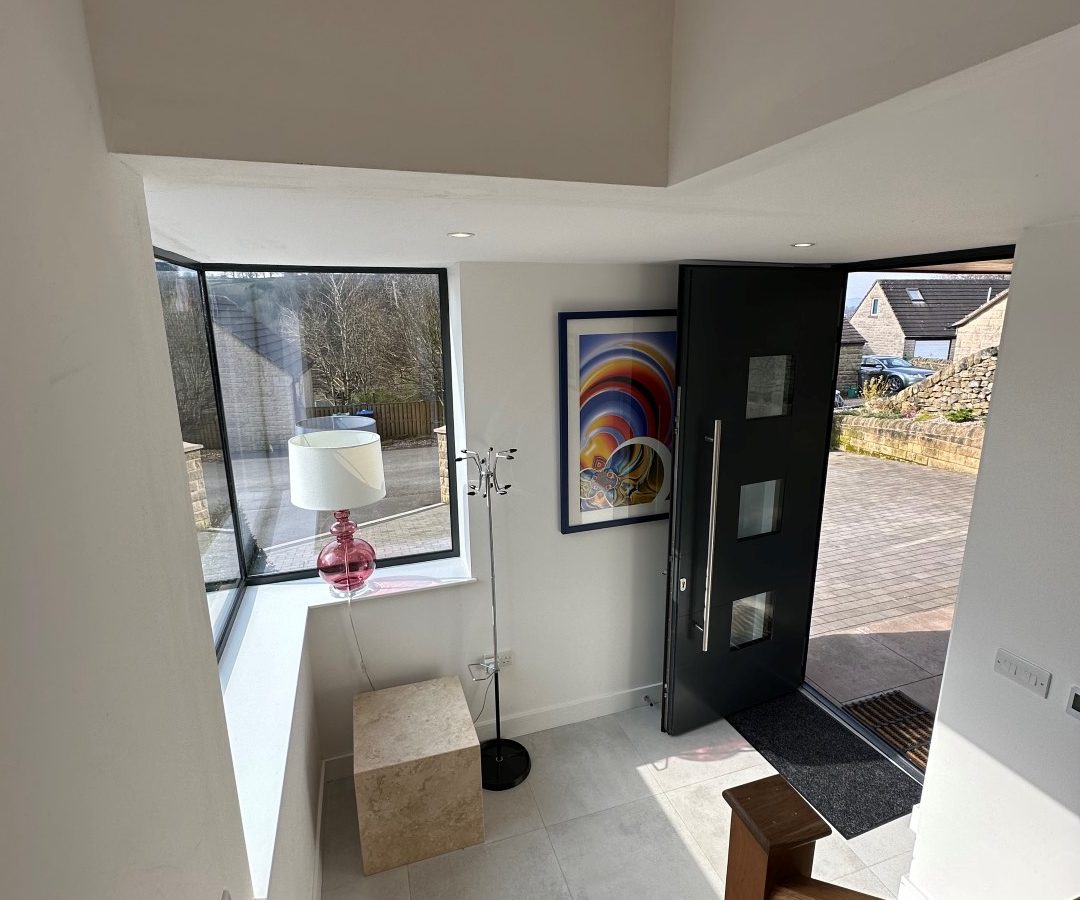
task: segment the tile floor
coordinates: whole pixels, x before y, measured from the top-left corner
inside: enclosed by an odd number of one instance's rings
[[[533,757],[533,771],[524,785],[503,793],[484,792],[487,839],[483,844],[365,878],[361,870],[351,779],[326,784],[322,828],[323,900],[529,900],[535,898],[686,900],[722,898],[731,811],[720,795],[727,788],[769,775],[776,771],[725,721],[682,736],[670,737],[659,731],[659,710],[647,707],[521,737]],[[909,870],[913,838],[906,816],[849,841],[835,833],[817,845],[814,876],[882,898],[895,898],[901,875]]]
[[[974,476],[836,451],[830,455],[806,678],[840,705],[873,694],[898,687],[929,710],[935,711],[950,631],[975,484]]]

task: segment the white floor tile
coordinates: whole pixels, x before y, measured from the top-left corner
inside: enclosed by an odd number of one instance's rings
[[[723,897],[723,880],[712,868],[667,800],[658,795],[553,826],[549,830],[553,846],[573,896],[577,900],[656,900],[661,897],[682,900],[716,900]]]
[[[660,710],[655,707],[643,707],[616,714],[616,719],[663,790],[668,791],[762,763],[764,759],[735,729],[723,720],[685,734],[674,737],[660,731]]]
[[[849,840],[849,844],[851,848],[868,867],[911,851],[914,845],[915,835],[910,829],[910,814],[909,814]]]
[[[775,774],[775,770],[723,721],[675,739],[660,732],[658,710],[643,708],[522,737],[533,758],[533,770],[526,784],[507,792],[484,792],[487,843],[369,877],[363,877],[353,789],[349,778],[325,785],[322,828],[323,900],[477,900],[502,897],[517,900],[587,900],[651,898],[722,899],[732,814],[721,793],[728,788]],[[837,832],[817,843],[813,877],[889,900],[894,900],[901,876],[909,870],[914,839],[907,815],[847,842]]]
[[[723,790],[775,774],[775,770],[768,763],[728,774],[670,792],[667,797],[694,839],[716,871],[722,875],[726,873],[730,830],[731,809],[722,796]]]
[[[899,892],[901,876],[908,874],[911,868],[912,854],[910,851],[874,865],[871,868],[875,875],[880,879],[887,889],[895,895]]]
[[[503,791],[483,791],[486,842],[491,843],[509,837],[530,832],[544,826],[531,791],[530,784],[526,782],[518,787]]]
[[[514,836],[494,843],[478,845],[410,865],[408,869],[412,900],[480,900],[502,898],[517,900],[570,900],[570,895],[547,834],[542,828],[527,834]]]
[[[322,860],[322,900],[410,900],[408,874],[404,867],[370,876],[363,875],[359,841],[359,833],[352,779],[345,779],[325,784],[322,828],[320,840]]]
[[[351,882],[332,889],[323,888],[320,900],[410,900],[410,891],[406,867],[396,869]]]
[[[883,900],[894,900],[894,895],[870,869],[865,868],[845,876],[835,879],[834,883],[842,887],[860,891]]]
[[[529,751],[532,759],[532,769],[528,783],[544,823],[550,825],[609,808],[659,792],[659,788],[629,740],[614,718],[609,716],[539,732],[518,738]]]
[[[840,833],[834,830],[832,834],[816,843],[814,863],[812,873],[814,878],[826,881],[835,881],[841,877],[855,872],[865,867],[865,863],[857,856]]]

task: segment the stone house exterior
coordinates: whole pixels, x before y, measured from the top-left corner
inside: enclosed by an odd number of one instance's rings
[[[212,292],[215,345],[220,364],[219,374],[230,449],[234,453],[286,453],[288,439],[293,436],[296,423],[303,418],[311,393],[311,381],[307,363],[297,340],[284,333],[279,323],[265,321],[277,311],[261,309],[258,303],[234,292],[227,294],[216,285]]]
[[[956,323],[981,307],[991,298],[1007,289],[1009,284],[1007,279],[990,276],[983,278],[943,279],[881,279],[874,284],[851,316],[851,324],[866,338],[868,353],[887,356],[955,358]]]
[[[866,345],[865,337],[845,318],[843,326],[836,378],[836,387],[842,394],[846,394],[849,388],[858,386],[859,369]]]
[[[954,356],[959,359],[989,348],[999,347],[1006,312],[1009,292],[1007,288],[971,313],[954,323],[956,334]]]

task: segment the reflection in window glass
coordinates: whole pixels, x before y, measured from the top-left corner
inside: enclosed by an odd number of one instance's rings
[[[779,531],[783,480],[772,480],[742,485],[740,491],[738,530],[737,537],[740,539],[772,533]]]
[[[206,273],[221,388],[239,512],[253,543],[247,563],[249,574],[284,573],[313,568],[318,551],[328,539],[334,513],[299,509],[289,502],[287,441],[305,430],[344,428],[374,429],[381,435],[387,496],[373,505],[352,511],[352,517],[381,560],[452,551],[450,481],[445,444],[445,385],[442,350],[442,301],[438,274],[399,272],[360,273],[219,271]]]
[[[159,260],[156,264],[159,288],[190,493],[193,521],[197,534],[215,642],[225,625],[240,576],[238,556],[225,472],[221,431],[216,407],[201,295],[196,272]]]
[[[793,368],[792,359],[789,355],[751,357],[749,361],[746,418],[751,419],[786,415],[790,414],[793,383]]]
[[[731,649],[737,649],[771,637],[772,631],[772,615],[773,605],[771,592],[765,592],[739,599],[733,602],[731,624],[730,645]]]

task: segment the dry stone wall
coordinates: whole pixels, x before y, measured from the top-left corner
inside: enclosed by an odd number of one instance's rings
[[[211,524],[203,470],[201,458],[202,445],[187,442],[183,442],[183,446],[190,494],[196,530],[205,530],[210,528]]]
[[[441,503],[449,503],[450,497],[449,456],[447,442],[446,426],[442,426],[434,430],[436,436],[439,465],[439,479],[440,499]]]
[[[836,383],[836,388],[846,395],[850,388],[857,388],[860,364],[864,352],[865,344],[842,344],[840,350]]]
[[[997,348],[993,347],[972,354],[949,365],[922,381],[900,392],[896,397],[901,402],[912,402],[921,413],[941,414],[951,410],[963,408],[971,409],[976,415],[984,416],[988,414],[997,364]]]
[[[931,467],[977,475],[982,450],[984,427],[981,422],[969,423],[930,422],[911,419],[886,419],[839,413],[834,416],[833,443],[837,449],[892,459],[902,460]]]

